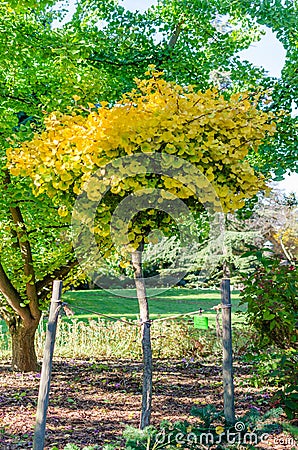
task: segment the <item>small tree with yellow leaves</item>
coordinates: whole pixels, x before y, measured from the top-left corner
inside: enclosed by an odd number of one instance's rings
[[[122,258],[127,258],[127,252],[131,252],[140,309],[144,358],[144,377],[141,428],[150,423],[152,388],[152,359],[151,355],[149,311],[141,264],[142,249],[151,230],[158,226],[166,234],[171,232],[171,215],[165,206],[160,212],[156,205],[161,201],[179,199],[191,210],[200,210],[202,203],[212,203],[226,212],[242,208],[245,200],[265,188],[264,178],[254,171],[246,158],[250,150],[257,151],[260,144],[275,132],[275,124],[271,116],[257,108],[257,99],[252,99],[248,92],[236,93],[227,98],[214,89],[198,93],[190,86],[184,87],[166,81],[155,71],[149,80],[137,81],[136,89],[124,95],[120,101],[112,106],[104,102],[98,110],[89,105],[90,110],[72,109],[69,114],[53,113],[45,121],[45,130],[30,141],[8,151],[9,168],[12,174],[30,177],[35,196],[46,193],[58,209],[58,213],[66,222],[70,221],[77,196],[85,196],[86,202],[91,201],[97,213],[93,216],[88,215],[89,206],[74,219],[82,222],[94,234],[96,243],[105,257],[114,250],[110,232],[110,224],[124,198],[131,196],[137,197],[143,192],[152,193],[152,203],[139,208],[138,214],[132,215],[128,225],[117,216],[117,229],[125,228],[126,232],[118,241],[122,246]],[[179,173],[179,180],[158,169],[152,172],[152,157],[155,162],[157,155],[161,166],[175,168]],[[198,186],[204,193],[199,202],[196,193]],[[197,172],[203,175],[198,179]],[[113,170],[106,170],[109,165]],[[208,188],[211,183],[213,191]]]

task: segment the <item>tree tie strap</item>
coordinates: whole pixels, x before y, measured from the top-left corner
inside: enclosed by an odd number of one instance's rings
[[[146,321],[140,321],[140,326],[145,325],[149,328],[149,326],[150,328],[152,324],[152,320],[148,320]]]

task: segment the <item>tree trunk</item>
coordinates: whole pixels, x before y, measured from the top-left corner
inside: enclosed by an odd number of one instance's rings
[[[16,325],[10,327],[10,331],[12,339],[12,366],[13,370],[22,371],[20,372],[38,371],[39,367],[35,350],[35,333],[38,325],[38,321],[33,321],[33,323],[27,326],[22,322]]]
[[[150,424],[152,396],[152,354],[150,332],[150,324],[148,301],[146,295],[146,291],[142,268],[142,251],[136,251],[132,253],[132,261],[134,272],[135,282],[140,312],[141,329],[142,337],[143,363],[143,378],[142,401],[142,405],[140,423],[140,429],[143,429]]]
[[[224,414],[227,425],[234,425],[235,423],[234,389],[233,370],[232,332],[231,319],[231,306],[230,283],[230,279],[223,279],[221,285],[222,311],[222,334],[223,356],[223,376],[224,398]]]

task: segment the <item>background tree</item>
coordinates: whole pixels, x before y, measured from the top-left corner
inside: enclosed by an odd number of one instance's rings
[[[270,88],[272,100],[268,107],[270,110],[275,111],[282,109],[287,112],[283,120],[278,124],[277,128],[276,139],[272,146],[263,146],[260,150],[260,158],[257,164],[261,170],[267,172],[273,170],[276,181],[281,180],[283,175],[288,169],[297,172],[298,168],[297,163],[297,147],[295,143],[297,140],[297,114],[295,118],[292,114],[292,108],[297,107],[298,72],[297,63],[297,29],[296,25],[298,17],[297,4],[294,0],[287,0],[282,2],[275,0],[273,2],[261,0],[253,1],[245,0],[237,2],[237,6],[239,14],[247,15],[253,19],[258,23],[269,28],[274,32],[286,51],[285,64],[280,78],[276,79],[266,76],[259,80],[260,84],[263,88]],[[228,5],[227,13],[232,10]]]
[[[297,250],[297,225],[298,214],[297,201],[294,195],[286,195],[274,189],[270,195],[264,198],[262,196],[259,201],[255,206],[254,211],[249,221],[252,227],[259,227],[260,231],[265,239],[270,242],[273,253],[281,259],[292,263],[296,260],[298,255]]]
[[[250,272],[255,266],[253,256],[244,256],[249,248],[261,249],[265,247],[286,263],[294,263],[297,259],[297,201],[294,194],[286,195],[280,191],[274,189],[269,193],[257,195],[257,202],[250,208],[227,214],[225,225],[225,234],[224,243],[226,251],[225,256],[219,252],[211,254],[207,245],[210,230],[208,216],[201,213],[196,219],[196,227],[193,231],[198,239],[189,248],[181,265],[185,268],[186,276],[180,281],[180,285],[195,286],[213,286],[218,284],[223,275],[222,268],[224,259],[229,263],[231,282],[236,285],[241,283],[242,275],[245,271]],[[144,270],[147,276],[153,276],[158,274],[162,277],[175,270],[175,265],[180,249],[180,243],[176,236],[167,237],[156,235],[157,241],[148,243],[144,259]],[[201,271],[205,264],[208,259],[209,274],[207,280],[202,280]],[[119,274],[119,262],[114,260],[109,266]]]
[[[143,13],[128,11],[113,1],[98,4],[92,0],[81,0],[69,26],[73,27],[83,35],[88,35],[85,44],[88,49],[95,35],[96,42],[87,60],[111,79],[109,98],[118,98],[120,93],[131,89],[134,76],[141,77],[149,64],[154,64],[159,69],[164,71],[167,79],[183,84],[191,84],[202,90],[213,84],[225,91],[250,88],[262,91],[270,90],[270,97],[267,101],[266,110],[277,112],[283,109],[286,113],[278,124],[278,133],[270,145],[263,145],[257,155],[251,154],[252,164],[269,178],[275,174],[276,180],[280,179],[287,170],[297,171],[297,118],[291,116],[292,108],[297,100],[297,4],[292,0],[282,2],[276,0],[272,2],[260,0],[256,1],[246,0],[217,2],[213,0],[205,3],[200,0],[181,0],[161,1]],[[277,79],[269,76],[264,69],[255,67],[246,61],[241,61],[237,53],[260,38],[264,32],[260,26],[266,26],[274,31],[286,50],[286,60],[281,77]],[[265,107],[266,99],[262,98],[260,102],[261,108]]]
[[[0,228],[1,248],[0,271],[0,304],[1,316],[5,319],[12,337],[13,367],[19,370],[37,370],[37,360],[34,348],[34,335],[51,289],[52,280],[56,277],[66,278],[77,264],[73,255],[71,243],[67,238],[68,234],[67,226],[57,214],[57,210],[47,197],[35,198],[25,179],[15,177],[9,174],[6,168],[6,150],[11,144],[30,138],[32,131],[42,129],[43,115],[54,108],[65,109],[70,104],[75,102],[72,98],[79,90],[86,91],[90,100],[97,101],[97,93],[100,88],[102,77],[94,67],[90,70],[87,65],[75,68],[76,52],[75,42],[69,49],[70,37],[62,30],[52,30],[50,25],[54,15],[41,7],[35,10],[30,3],[14,3],[0,2],[0,26],[5,30],[0,37],[1,56],[0,61],[0,122],[1,126],[0,141],[0,187],[1,191]]]

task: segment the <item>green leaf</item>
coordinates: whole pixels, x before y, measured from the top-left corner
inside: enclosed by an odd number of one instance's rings
[[[266,320],[271,320],[275,318],[275,314],[270,313],[270,311],[265,311],[263,314],[263,319]]]

